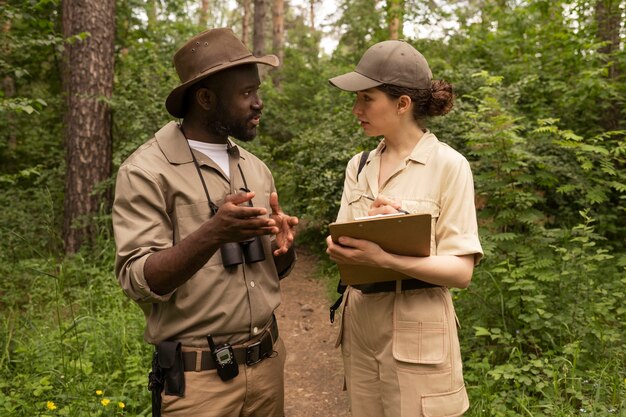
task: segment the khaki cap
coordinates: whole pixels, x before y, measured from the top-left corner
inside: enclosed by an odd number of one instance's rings
[[[405,41],[395,40],[390,40],[377,43],[372,46],[365,52],[354,71],[329,79],[330,84],[340,89],[353,92],[365,90],[384,84],[415,89],[431,89],[432,73],[426,60],[422,54]]]
[[[171,115],[179,118],[184,116],[184,98],[186,90],[197,82],[215,73],[235,66],[253,63],[265,64],[275,67],[279,66],[279,59],[274,55],[268,55],[261,57],[254,56],[230,28],[218,28],[205,31],[195,36],[183,45],[174,55],[174,64],[181,83],[180,85],[171,91],[166,100],[166,108]]]

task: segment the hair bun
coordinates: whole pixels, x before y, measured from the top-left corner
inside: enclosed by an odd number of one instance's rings
[[[427,114],[430,116],[434,116],[445,115],[452,109],[454,101],[454,94],[452,85],[444,80],[433,80],[431,86],[431,99],[428,104],[427,109]]]

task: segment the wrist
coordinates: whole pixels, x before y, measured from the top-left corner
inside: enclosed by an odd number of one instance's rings
[[[214,221],[212,219],[204,223],[204,224],[189,236],[192,236],[196,244],[200,247],[202,251],[206,251],[215,250],[220,247],[223,242],[218,233],[215,232],[214,227],[212,227]]]
[[[380,259],[380,266],[384,268],[389,269],[396,270],[398,264],[396,259],[397,255],[386,252],[383,251],[383,255]]]

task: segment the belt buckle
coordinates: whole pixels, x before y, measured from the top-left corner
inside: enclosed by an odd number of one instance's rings
[[[264,359],[261,353],[261,340],[260,340],[246,347],[246,365],[251,366],[258,363]]]

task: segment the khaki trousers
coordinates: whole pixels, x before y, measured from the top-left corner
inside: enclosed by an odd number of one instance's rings
[[[399,293],[390,292],[371,294],[364,294],[350,286],[345,295],[340,338],[352,417],[414,417],[461,416],[469,406],[462,375],[462,369],[455,315],[449,291],[442,287],[412,290]]]
[[[162,417],[284,417],[284,368],[286,352],[283,340],[279,337],[274,346],[276,355],[251,366],[239,364],[239,375],[233,379],[226,382],[222,381],[215,370],[195,372],[185,372],[185,397],[179,397],[162,394]]]

